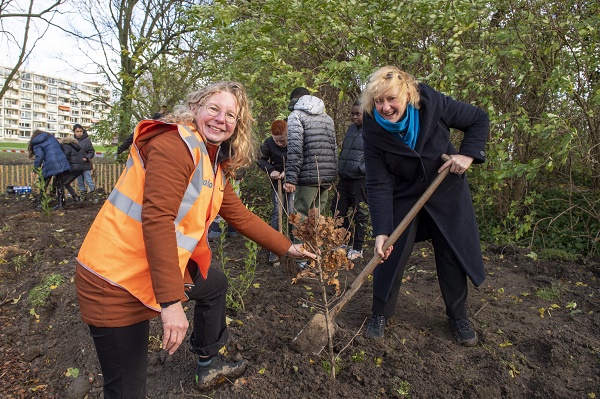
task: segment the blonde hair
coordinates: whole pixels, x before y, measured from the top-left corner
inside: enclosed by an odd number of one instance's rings
[[[410,98],[409,102],[417,109],[419,108],[420,97],[418,89],[418,83],[417,79],[408,73],[403,71],[397,67],[393,66],[384,66],[375,71],[368,77],[366,87],[362,93],[360,99],[362,111],[367,113],[372,116],[376,98],[382,96],[391,94],[399,96],[404,96],[407,92]]]
[[[193,126],[199,131],[197,124],[196,126],[194,109],[212,95],[219,92],[226,92],[231,94],[235,97],[238,108],[238,118],[233,135],[226,141],[229,145],[229,160],[223,164],[223,169],[228,177],[234,178],[237,169],[249,166],[253,163],[254,151],[255,146],[252,134],[252,124],[254,120],[252,117],[249,102],[245,88],[241,83],[230,81],[222,81],[211,84],[191,93],[186,97],[184,105],[177,107],[174,112],[163,117],[162,120],[166,122],[187,124]]]

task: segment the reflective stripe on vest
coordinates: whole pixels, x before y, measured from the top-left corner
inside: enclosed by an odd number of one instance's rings
[[[153,292],[149,267],[146,259],[142,231],[142,211],[143,187],[145,180],[145,167],[136,145],[133,145],[124,170],[89,231],[78,255],[78,260],[81,265],[112,284],[124,288],[150,308],[159,311],[160,309]],[[208,226],[215,218],[221,205],[226,178],[220,167],[214,173],[205,145],[194,132],[184,125],[177,125],[179,134],[186,144],[196,166],[184,194],[174,222],[180,269],[183,277],[189,258],[199,264],[202,275],[206,277],[210,263],[211,254],[206,237]],[[134,142],[154,125],[151,121],[143,121],[136,127]],[[170,239],[166,231],[166,239]]]

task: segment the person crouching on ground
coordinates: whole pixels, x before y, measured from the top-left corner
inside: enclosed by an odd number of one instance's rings
[[[184,105],[161,121],[144,120],[137,125],[126,168],[89,230],[77,257],[76,284],[82,319],[90,328],[104,377],[104,398],[145,399],[149,334],[149,319],[160,316],[163,328],[162,347],[171,355],[177,350],[186,336],[188,321],[181,302],[191,299],[195,301],[190,347],[198,357],[196,368],[196,384],[199,389],[208,389],[221,382],[241,375],[246,370],[246,361],[229,362],[217,355],[229,338],[226,323],[226,304],[227,278],[219,269],[210,268],[211,254],[207,238],[208,227],[219,213],[242,234],[279,255],[287,254],[294,257],[316,257],[269,226],[245,207],[234,192],[228,178],[234,176],[237,169],[251,164],[253,151],[251,125],[252,119],[245,89],[239,82],[217,82],[188,95]]]
[[[438,279],[453,334],[458,343],[468,346],[476,345],[478,341],[467,315],[467,275],[476,287],[485,279],[478,229],[465,172],[471,164],[485,162],[484,151],[489,129],[488,114],[477,107],[454,100],[424,84],[419,84],[414,77],[394,66],[387,66],[379,69],[370,76],[362,95],[364,152],[366,168],[366,183],[375,243],[374,252],[382,257],[383,261],[374,271],[372,317],[365,332],[366,338],[383,338],[387,320],[394,314],[405,267],[415,242],[431,238],[434,250]],[[439,172],[447,168],[450,172],[396,243],[384,253],[382,249],[384,243]],[[464,134],[458,152],[450,141],[450,128],[461,130]],[[443,153],[452,157],[446,163],[440,159]]]

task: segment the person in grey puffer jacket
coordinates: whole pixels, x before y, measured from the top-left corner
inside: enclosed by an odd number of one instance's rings
[[[351,118],[353,122],[348,128],[339,157],[338,174],[340,178],[337,185],[337,197],[332,202],[332,214],[344,219],[342,227],[349,229],[351,218],[354,222],[354,229],[351,241],[353,247],[347,251],[347,259],[354,260],[362,257],[365,232],[368,217],[367,210],[367,195],[365,181],[365,169],[362,130],[362,112],[359,101],[355,101],[351,109]],[[353,215],[348,217],[349,206],[354,208]]]
[[[326,114],[324,104],[322,100],[314,96],[305,88],[297,88],[292,91],[288,108],[292,111],[288,118],[288,142],[284,190],[289,193],[295,192],[294,208],[302,217],[306,217],[310,208],[316,206],[321,213],[325,208],[328,196],[328,190],[337,177],[337,151],[336,138],[333,119]]]

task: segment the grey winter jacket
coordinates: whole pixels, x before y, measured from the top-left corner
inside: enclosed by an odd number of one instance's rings
[[[342,148],[340,153],[338,169],[339,178],[352,180],[363,179],[365,178],[365,169],[363,143],[362,130],[362,126],[358,126],[353,122],[348,128],[346,135],[342,144]]]
[[[337,171],[337,150],[334,123],[331,117],[326,114],[323,101],[317,97],[306,95],[301,97],[295,105],[294,110],[288,117],[288,157],[286,161],[286,183],[303,186],[329,185],[336,179]]]

